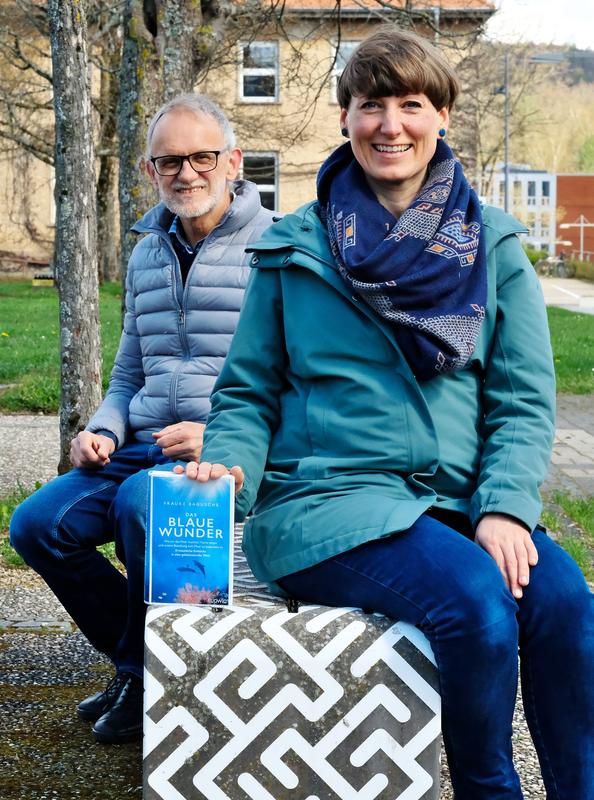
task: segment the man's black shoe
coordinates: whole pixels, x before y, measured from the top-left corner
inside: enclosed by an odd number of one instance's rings
[[[142,738],[143,728],[143,684],[142,679],[130,673],[120,673],[125,676],[125,681],[115,702],[110,709],[99,718],[91,731],[96,741],[106,744],[121,744],[138,740]]]
[[[85,699],[78,705],[78,714],[81,719],[92,722],[95,722],[108,711],[110,710],[118,698],[124,685],[129,678],[131,674],[123,672],[118,672],[110,681],[104,690],[93,695]]]

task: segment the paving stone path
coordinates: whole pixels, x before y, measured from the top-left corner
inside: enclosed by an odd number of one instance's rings
[[[594,400],[591,395],[575,396],[562,396],[558,397],[556,435],[549,474],[544,488],[559,489],[567,491],[578,496],[594,496]]]
[[[57,416],[0,415],[0,439],[2,446],[0,453],[0,496],[7,494],[18,484],[32,488],[36,481],[46,481],[55,475],[59,454],[59,428]],[[545,490],[562,489],[578,495],[594,495],[594,398],[590,395],[559,395],[557,401],[557,423],[556,440],[549,475],[545,484]]]

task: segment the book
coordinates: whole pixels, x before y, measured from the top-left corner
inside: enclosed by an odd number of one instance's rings
[[[203,483],[188,479],[186,475],[160,470],[150,470],[149,478],[145,571],[145,603],[169,603],[231,605],[233,585],[234,477],[229,475]]]

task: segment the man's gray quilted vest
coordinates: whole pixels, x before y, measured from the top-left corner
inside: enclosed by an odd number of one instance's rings
[[[205,422],[210,408],[209,396],[223,364],[236,326],[246,284],[250,270],[245,252],[246,246],[257,240],[272,220],[272,212],[262,208],[256,185],[240,180],[233,185],[235,198],[219,225],[205,238],[183,287],[179,265],[167,231],[173,216],[162,204],[152,208],[132,230],[148,234],[134,248],[128,265],[125,323],[106,398],[86,428],[93,431],[105,429],[115,433],[119,445],[133,436],[139,440],[152,441],[151,433],[177,421],[185,420]]]

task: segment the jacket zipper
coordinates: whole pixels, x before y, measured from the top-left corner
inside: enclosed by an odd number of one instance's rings
[[[173,247],[169,239],[161,236],[161,238],[166,244],[174,258],[173,293],[174,301],[177,305],[178,309],[178,333],[180,340],[182,351],[182,362],[189,359],[190,354],[185,323],[185,311],[183,305],[185,294],[184,288],[182,290],[181,301],[179,295],[179,284],[178,275],[181,279],[181,270],[177,256]],[[177,409],[177,388],[182,365],[180,365],[172,376],[169,397],[171,419],[181,421]]]

